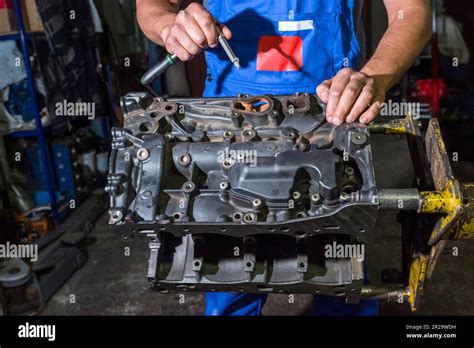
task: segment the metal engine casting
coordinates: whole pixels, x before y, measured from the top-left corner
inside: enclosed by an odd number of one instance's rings
[[[440,206],[440,200],[461,195],[458,184],[451,175],[449,164],[440,167],[447,156],[438,146],[437,122],[431,124],[427,134],[433,134],[426,144],[430,153],[420,152],[426,168],[432,167],[433,176],[442,178],[436,186],[425,180],[424,189],[446,190],[442,192],[419,192],[417,188],[378,191],[375,182],[370,143],[370,133],[405,134],[415,140],[419,150],[423,145],[418,127],[411,117],[369,127],[359,123],[334,126],[325,121],[324,108],[313,95],[303,93],[277,97],[269,95],[254,96],[242,95],[232,98],[167,99],[134,92],[121,99],[125,117],[123,128],[114,128],[107,190],[110,196],[110,227],[126,240],[138,235],[147,235],[149,242],[148,279],[158,289],[213,291],[299,293],[344,296],[348,302],[358,302],[362,296],[392,299],[405,298],[415,310],[423,287],[426,268],[431,275],[442,241],[450,234],[449,229],[462,214],[464,207],[456,206],[456,214],[450,213],[437,224],[430,239],[429,233],[419,233],[415,244],[412,230],[404,234],[409,242],[403,244],[404,253],[413,256],[410,263],[405,263],[405,286],[396,288],[363,286],[363,259],[358,255],[334,255],[336,246],[350,251],[370,241],[373,236],[378,209],[412,210],[418,213],[440,213],[445,209],[452,212],[453,205]]]
[[[126,114],[124,129],[113,129],[113,149],[107,190],[111,194],[110,220],[113,230],[128,239],[136,233],[146,234],[150,239],[149,279],[163,288],[186,288],[214,291],[277,292],[343,294],[356,301],[359,295],[363,277],[362,260],[355,258],[325,258],[323,246],[329,243],[362,243],[370,240],[376,216],[377,200],[368,129],[360,124],[348,124],[338,127],[326,123],[322,107],[314,96],[303,94],[281,97],[266,96],[206,99],[154,99],[145,94],[130,94],[123,99],[122,106]]]

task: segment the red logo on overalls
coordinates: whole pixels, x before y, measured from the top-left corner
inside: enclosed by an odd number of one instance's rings
[[[297,36],[262,36],[259,41],[257,57],[257,70],[264,71],[297,71],[302,68],[303,58],[302,59],[303,43],[301,37]]]

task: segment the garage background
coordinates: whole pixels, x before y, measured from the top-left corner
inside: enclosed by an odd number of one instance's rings
[[[106,182],[111,126],[121,126],[123,118],[119,105],[120,97],[129,92],[146,90],[139,82],[142,74],[164,56],[163,50],[144,37],[135,20],[135,0],[88,0],[0,0],[0,161],[2,168],[0,175],[0,244],[12,243],[38,245],[40,253],[39,261],[31,264],[26,260],[15,260],[14,274],[5,273],[7,259],[0,259],[2,314],[54,314],[198,315],[203,312],[204,303],[203,294],[168,294],[151,291],[146,281],[147,241],[139,239],[126,243],[110,232],[108,227],[107,200],[103,188]],[[474,3],[469,1],[436,1],[434,26],[438,34],[438,45],[428,44],[414,65],[387,95],[387,100],[418,102],[422,105],[421,121],[425,125],[431,117],[439,117],[457,180],[472,181],[474,176],[474,148],[472,141],[474,126],[474,74],[471,54],[474,50]],[[449,242],[433,278],[427,286],[419,314],[474,314],[474,275],[469,271],[474,261],[474,242]],[[408,148],[403,138],[374,136],[373,146],[377,182],[380,188],[410,187],[413,174]],[[400,228],[394,213],[382,212],[378,218],[376,239],[367,250],[370,281],[377,284],[382,282],[382,270],[400,268]],[[202,54],[190,62],[175,64],[152,86],[159,94],[182,97],[202,95],[206,69]],[[383,1],[365,1],[362,16],[364,27],[362,45],[368,58],[374,51],[388,24]],[[312,314],[312,295],[296,295],[293,302],[287,295],[270,295],[263,313],[269,315]],[[382,314],[410,314],[409,307],[382,303]],[[63,101],[85,105],[83,115]],[[432,88],[439,83],[439,98],[432,98]],[[452,64],[454,57],[460,62],[456,67]],[[93,115],[87,112],[87,106],[93,107]],[[398,154],[388,158],[387,153]]]

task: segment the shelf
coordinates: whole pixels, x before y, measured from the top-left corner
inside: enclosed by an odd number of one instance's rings
[[[8,137],[12,139],[27,138],[33,138],[38,136],[36,129],[32,130],[21,130],[12,132],[7,134],[7,138]]]
[[[0,41],[13,40],[21,40],[21,36],[19,32],[11,32],[7,33],[1,33],[0,36]],[[25,39],[27,40],[31,40],[34,36],[44,34],[44,32],[32,32],[28,33],[25,33]]]
[[[12,139],[29,138],[34,138],[39,136],[36,128],[31,130],[20,130],[16,131],[6,134],[6,136]],[[51,129],[51,125],[47,127],[43,128],[43,133],[46,134],[50,133]]]
[[[39,161],[44,164],[44,175],[46,179],[45,191],[47,191],[51,208],[51,217],[54,222],[57,223],[72,211],[67,206],[57,200],[55,186],[55,169],[51,161],[50,145],[49,137],[58,135],[60,130],[57,124],[44,127],[42,123],[41,111],[35,86],[35,82],[30,57],[32,39],[39,36],[43,37],[45,35],[44,31],[40,31],[26,32],[21,11],[21,0],[11,0],[14,11],[16,24],[18,31],[4,33],[0,33],[0,41],[11,40],[15,40],[22,55],[26,76],[26,81],[30,98],[31,108],[31,112],[34,117],[35,128],[26,130],[17,130],[5,135],[7,138],[14,139],[29,138],[38,140],[39,154]],[[106,130],[104,133],[108,135],[107,125],[107,119],[104,117],[100,117],[100,128]],[[114,112],[114,106],[110,110]]]

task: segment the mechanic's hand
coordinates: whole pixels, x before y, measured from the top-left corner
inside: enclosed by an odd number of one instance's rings
[[[344,68],[339,71],[333,79],[322,82],[317,88],[316,93],[323,103],[327,104],[326,111],[326,117],[328,122],[339,125],[345,122],[351,123],[359,119],[360,122],[366,124],[376,118],[380,111],[382,102],[385,100],[385,90],[379,86],[376,80],[362,72],[359,72],[349,68]]]
[[[176,54],[180,60],[187,61],[192,59],[204,49],[210,47],[212,48],[218,45],[217,37],[216,22],[212,15],[201,5],[197,3],[192,3],[185,9],[180,11],[174,15],[174,19],[171,24],[166,26],[162,29],[161,36],[165,44],[167,51],[172,54]],[[221,25],[221,29],[226,39],[230,39],[232,35],[230,30],[226,26]]]

